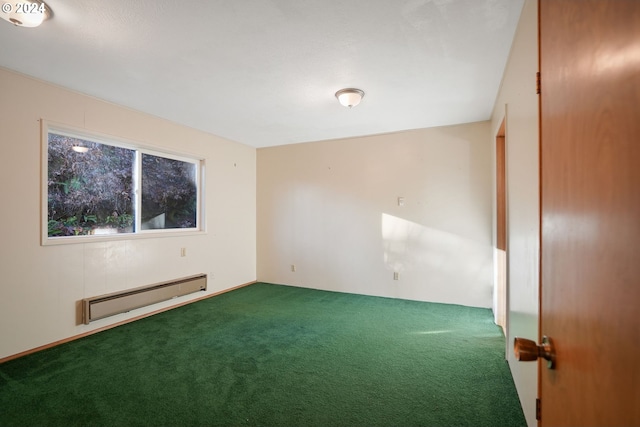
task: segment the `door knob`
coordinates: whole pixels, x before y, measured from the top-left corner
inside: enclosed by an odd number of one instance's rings
[[[555,351],[551,339],[545,335],[542,340],[541,345],[537,345],[534,341],[527,339],[515,337],[514,342],[514,351],[516,360],[521,361],[536,361],[539,357],[547,360],[547,366],[550,370],[555,368]]]

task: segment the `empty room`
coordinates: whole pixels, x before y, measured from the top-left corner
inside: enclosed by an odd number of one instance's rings
[[[0,426],[200,426],[204,425],[333,426],[469,426],[640,425],[638,370],[629,356],[640,354],[638,344],[621,337],[640,336],[632,302],[637,300],[639,226],[629,219],[640,212],[634,192],[640,176],[634,167],[640,153],[631,142],[640,130],[633,116],[640,104],[639,5],[629,0],[490,0],[314,1],[262,0],[227,2],[33,0],[2,3],[0,26],[0,183],[4,229],[0,257]]]

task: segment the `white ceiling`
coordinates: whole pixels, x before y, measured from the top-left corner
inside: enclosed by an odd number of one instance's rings
[[[4,21],[0,21],[0,66],[232,140],[258,147],[349,137],[486,120],[490,116],[524,0],[132,0],[47,0],[55,16],[36,29],[15,27]],[[338,104],[333,93],[344,87],[358,87],[366,92],[362,104],[350,110]]]

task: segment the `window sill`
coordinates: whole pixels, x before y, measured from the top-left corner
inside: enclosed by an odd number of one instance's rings
[[[144,231],[136,233],[105,234],[99,235],[73,236],[53,237],[43,236],[41,246],[52,246],[74,244],[81,244],[114,241],[126,241],[142,239],[174,237],[184,237],[204,235],[208,233],[204,230],[187,230],[176,229],[174,230],[150,231]]]

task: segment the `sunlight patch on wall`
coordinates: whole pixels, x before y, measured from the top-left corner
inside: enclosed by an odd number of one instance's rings
[[[480,244],[470,239],[462,237],[452,233],[439,230],[388,214],[383,213],[381,219],[381,226],[384,262],[387,269],[399,272],[415,272],[425,284],[430,284],[442,287],[454,287],[454,284],[466,284],[481,293],[490,295],[492,286],[490,282],[492,263],[492,249],[490,245]]]

